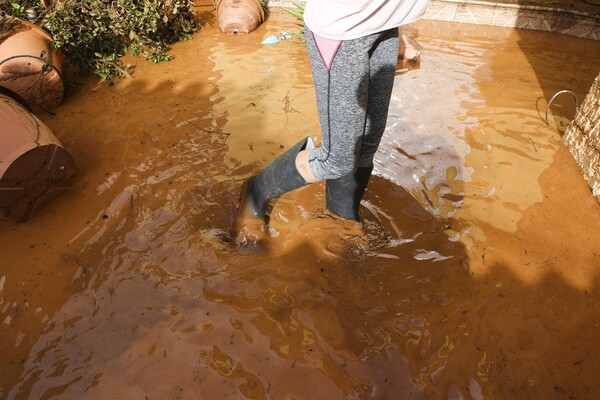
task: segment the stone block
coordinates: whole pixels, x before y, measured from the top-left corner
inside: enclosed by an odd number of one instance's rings
[[[583,172],[585,178],[595,196],[600,200],[600,73],[595,80],[587,96],[577,111],[576,116],[567,129],[563,137],[563,141],[567,146],[573,155]]]

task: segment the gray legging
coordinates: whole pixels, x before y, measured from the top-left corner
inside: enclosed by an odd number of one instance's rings
[[[322,145],[311,152],[309,159],[309,165],[314,176],[320,180],[335,179],[348,174],[356,167],[371,166],[385,128],[398,57],[398,29],[396,28],[356,39],[342,41],[334,57],[331,67],[327,70],[311,31],[305,26],[306,41],[313,74],[319,116],[322,133]]]

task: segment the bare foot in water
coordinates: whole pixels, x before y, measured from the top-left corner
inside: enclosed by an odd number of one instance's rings
[[[253,212],[254,208],[251,202],[252,202],[248,194],[248,179],[243,184],[241,190],[241,195],[240,204],[237,215],[232,227],[232,243],[239,246],[256,246],[268,236],[268,227],[264,219],[256,217]]]

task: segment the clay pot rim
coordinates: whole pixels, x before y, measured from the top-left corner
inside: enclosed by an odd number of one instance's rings
[[[14,100],[29,111],[29,112],[33,113],[33,110],[30,105],[22,96],[15,92],[3,86],[0,86],[0,94],[2,94]]]

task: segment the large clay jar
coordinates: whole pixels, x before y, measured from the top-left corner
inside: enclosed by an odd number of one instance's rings
[[[0,42],[0,85],[5,87],[20,95],[30,104],[36,104],[46,108],[56,107],[62,100],[64,92],[64,84],[62,76],[63,58],[60,52],[51,49],[50,44],[52,37],[43,29],[33,24],[21,20]]]
[[[26,104],[18,95],[11,93],[6,89],[0,88],[0,153],[0,217],[9,219],[13,221],[26,221],[39,209],[62,193],[66,192],[70,187],[75,174],[74,162],[71,156],[46,125],[31,113]]]
[[[263,8],[257,0],[218,0],[216,10],[220,28],[222,32],[231,34],[248,33],[256,29],[264,20],[265,16]]]

